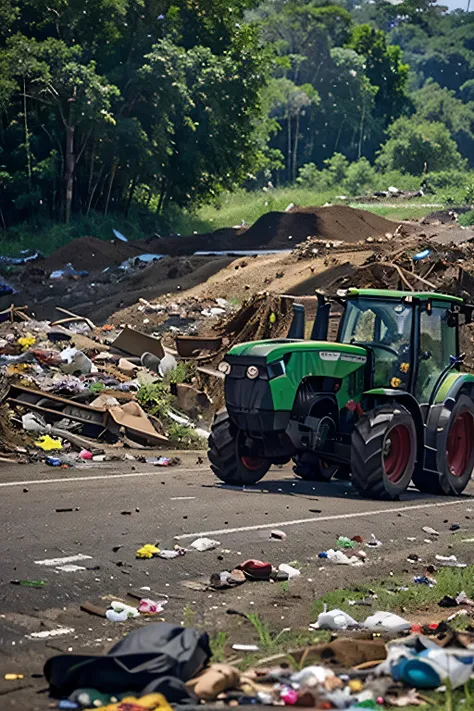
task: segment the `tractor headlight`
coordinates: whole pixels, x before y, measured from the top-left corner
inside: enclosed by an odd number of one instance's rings
[[[229,375],[231,371],[232,367],[231,366],[228,362],[224,361],[222,361],[218,366],[218,370],[225,375]]]
[[[249,379],[256,379],[259,375],[259,370],[257,366],[249,366],[247,369],[246,374]]]
[[[285,375],[286,371],[285,362],[283,360],[271,363],[267,366],[267,370],[269,379],[271,379]]]

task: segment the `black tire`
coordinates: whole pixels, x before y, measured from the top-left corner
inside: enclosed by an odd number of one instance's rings
[[[271,465],[271,460],[244,455],[242,443],[245,439],[245,434],[230,421],[229,414],[225,411],[217,414],[212,427],[209,439],[209,448],[208,455],[213,473],[224,483],[236,485],[248,485],[255,484],[265,476]],[[249,466],[252,459],[254,464]]]
[[[309,452],[298,455],[294,459],[294,464],[293,471],[295,475],[304,480],[311,481],[318,481],[329,482],[333,477],[337,476],[342,467],[338,464],[327,462],[316,455]]]
[[[436,464],[438,472],[420,469],[413,475],[413,483],[421,492],[442,495],[460,495],[469,483],[474,467],[474,403],[468,395],[460,394],[451,410],[445,404],[437,413],[435,422],[429,423],[436,427]],[[460,437],[456,435],[455,426],[459,427],[462,422]]]
[[[411,480],[415,466],[417,451],[417,436],[415,424],[410,413],[401,405],[395,403],[380,406],[370,411],[359,420],[355,426],[352,436],[351,461],[352,481],[355,488],[364,496],[374,499],[397,499],[407,488]]]

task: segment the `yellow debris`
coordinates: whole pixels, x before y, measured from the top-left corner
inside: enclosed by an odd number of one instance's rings
[[[160,553],[160,549],[155,546],[156,545],[150,544],[146,544],[136,552],[136,558],[145,559],[150,559],[156,555]]]
[[[42,435],[34,444],[44,451],[61,450],[62,448],[62,444],[60,440],[52,438],[50,435]]]
[[[30,347],[36,343],[36,338],[30,334],[26,336],[18,338],[17,342],[21,347],[22,345],[22,350],[25,351]]]
[[[119,702],[89,709],[85,711],[120,711],[123,709],[130,707],[137,711],[172,711],[171,707],[168,703],[166,699],[162,694],[154,693],[139,698],[133,697],[125,697]]]
[[[348,682],[348,683],[351,693],[359,693],[363,691],[364,690],[364,686],[363,682],[359,679],[353,679]]]

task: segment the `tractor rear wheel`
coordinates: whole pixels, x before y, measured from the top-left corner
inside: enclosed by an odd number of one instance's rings
[[[225,411],[216,415],[210,434],[208,455],[212,470],[219,479],[225,483],[236,485],[249,485],[254,484],[264,477],[271,465],[271,460],[259,456],[253,451],[252,440],[247,437],[243,431],[238,429],[230,420],[228,413]]]
[[[299,455],[294,458],[294,464],[293,471],[295,475],[304,480],[311,481],[318,481],[329,482],[333,477],[337,477],[341,474],[344,467],[336,463],[329,462],[309,452]]]
[[[463,492],[470,480],[474,467],[474,403],[468,395],[461,394],[451,410],[444,406],[440,411],[436,425],[437,433],[436,443],[437,447],[436,461],[438,469],[438,475],[430,471],[422,470],[414,474],[413,481],[415,485],[421,492],[445,495],[459,495]]]
[[[417,437],[416,428],[411,414],[401,405],[394,403],[377,407],[367,413],[356,423],[352,436],[351,464],[353,485],[362,495],[375,499],[396,499],[405,491],[411,480],[415,465],[417,449]]]

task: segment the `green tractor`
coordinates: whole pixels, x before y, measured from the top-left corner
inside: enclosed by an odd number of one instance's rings
[[[472,321],[473,306],[456,297],[442,294],[365,289],[350,289],[331,300],[318,294],[318,309],[310,340],[305,340],[304,307],[295,304],[293,321],[288,338],[245,343],[233,347],[218,368],[225,374],[226,410],[216,416],[209,441],[210,466],[219,479],[228,484],[251,485],[262,479],[272,465],[294,461],[296,475],[307,480],[329,481],[333,477],[351,476],[353,486],[364,496],[376,499],[396,499],[412,483],[423,493],[460,495],[469,482],[474,466],[474,375],[460,372],[459,325]],[[334,304],[343,310],[336,342],[328,342],[329,312]]]

